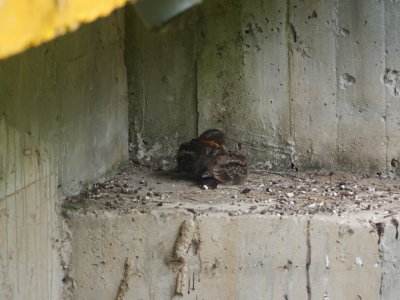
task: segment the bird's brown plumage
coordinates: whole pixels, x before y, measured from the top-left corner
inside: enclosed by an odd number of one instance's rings
[[[225,136],[223,132],[217,129],[209,129],[202,134],[197,138],[185,143],[181,144],[177,154],[178,170],[183,171],[192,175],[199,179],[202,186],[206,186],[209,188],[216,188],[219,183],[224,183],[231,182],[238,185],[247,175],[247,165],[245,156],[237,152],[226,150],[223,146],[225,140]]]

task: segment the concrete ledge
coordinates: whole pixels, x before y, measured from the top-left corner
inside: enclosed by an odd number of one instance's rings
[[[380,215],[375,211],[352,212],[344,216],[322,214],[282,216],[251,210],[243,203],[239,208],[235,202],[236,210],[245,210],[244,214],[238,216],[223,208],[223,203],[203,204],[178,203],[182,199],[178,199],[171,207],[146,204],[148,208],[102,209],[86,206],[65,209],[65,216],[71,232],[71,276],[73,283],[72,293],[74,299],[115,299],[124,273],[124,265],[127,258],[132,261],[132,274],[127,278],[128,284],[126,299],[353,299],[396,299],[400,291],[398,255],[400,248],[396,224],[397,214]],[[174,257],[177,241],[184,236],[181,227],[184,222],[189,220],[193,226],[184,256],[179,262]],[[140,174],[132,181],[144,182]],[[177,295],[177,291],[181,291],[183,295]],[[169,201],[174,202],[173,194]]]
[[[281,217],[266,215],[249,215],[233,217],[223,213],[209,213],[194,218],[198,228],[199,246],[192,245],[188,255],[184,299],[261,299],[396,299],[400,287],[398,283],[398,254],[400,250],[394,226],[388,226],[378,246],[378,235],[368,221],[356,218],[345,220],[334,217]],[[73,237],[72,242],[72,276],[75,284],[73,293],[75,299],[114,299],[123,273],[124,262],[127,257],[133,260],[133,275],[129,280],[127,299],[174,299],[177,274],[168,264],[183,220],[194,219],[193,215],[182,210],[160,210],[142,214],[136,210],[123,215],[107,212],[75,213],[68,216]]]

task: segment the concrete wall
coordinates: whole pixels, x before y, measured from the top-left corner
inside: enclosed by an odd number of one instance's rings
[[[374,215],[355,215],[345,218],[326,216],[295,216],[283,217],[255,214],[232,217],[227,214],[210,210],[195,217],[196,229],[195,237],[200,240],[200,244],[193,243],[186,254],[184,292],[182,296],[175,295],[178,271],[170,261],[175,242],[179,235],[179,229],[183,221],[193,219],[193,215],[183,210],[156,209],[142,213],[135,211],[121,214],[97,210],[86,213],[69,211],[68,219],[75,236],[72,242],[72,262],[75,267],[72,273],[75,282],[74,299],[115,299],[124,271],[124,264],[127,258],[132,262],[126,299],[329,299],[398,299],[398,257],[399,245],[396,235],[396,228],[387,221],[385,232],[378,245],[379,236],[368,221]]]
[[[132,144],[131,148],[137,157],[141,159],[153,155],[158,158],[169,158],[175,154],[177,145],[180,141],[189,139],[197,134],[196,69],[197,52],[195,47],[197,30],[197,22],[192,20],[197,16],[192,13],[187,14],[184,19],[179,19],[179,23],[162,34],[152,32],[145,28],[142,22],[137,16],[132,6],[127,6],[126,13],[126,50],[125,57],[127,66],[130,103],[130,123]]]
[[[127,124],[127,97],[126,72],[123,58],[124,14],[119,10],[111,16],[97,21],[59,39],[11,58],[0,61],[0,299],[60,299],[62,281],[69,285],[64,257],[61,252],[63,238],[60,234],[59,204],[64,197],[80,192],[87,183],[96,180],[127,158],[128,139]]]
[[[240,149],[248,156],[251,162],[267,168],[284,169],[297,168],[301,170],[317,168],[364,172],[389,171],[391,159],[399,157],[399,119],[400,111],[399,98],[400,2],[391,0],[377,1],[371,0],[361,1],[273,0],[269,1],[255,0],[205,0],[203,5],[175,21],[164,32],[148,33],[137,20],[131,7],[127,9],[127,60],[131,110],[131,130],[133,154],[141,158],[146,157],[156,158],[171,157],[179,143],[210,127],[218,127],[226,131],[231,138],[230,146]]]

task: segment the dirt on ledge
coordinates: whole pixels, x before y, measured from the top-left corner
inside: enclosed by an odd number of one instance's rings
[[[206,190],[200,189],[196,182],[184,175],[171,171],[165,171],[155,170],[134,164],[130,164],[117,174],[104,182],[95,184],[90,190],[76,197],[67,199],[64,205],[64,209],[85,212],[102,210],[115,211],[121,213],[128,212],[134,209],[144,213],[156,209],[172,209],[183,208],[195,214],[200,214],[212,211],[225,212],[231,216],[246,214],[271,214],[280,216],[289,215],[310,215],[314,214],[342,216],[349,214],[362,214],[363,212],[385,218],[393,216],[400,211],[400,180],[396,178],[388,178],[381,175],[367,176],[358,176],[340,173],[305,173],[285,174],[255,170],[251,170],[247,180],[241,185],[220,185],[216,190]]]

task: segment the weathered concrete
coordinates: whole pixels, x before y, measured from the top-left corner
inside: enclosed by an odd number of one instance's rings
[[[199,132],[211,127],[222,128],[230,138],[229,146],[242,150],[246,155],[251,153],[250,160],[254,163],[259,163],[263,166],[277,168],[277,162],[284,167],[289,166],[292,159],[292,138],[290,126],[288,76],[288,50],[285,20],[287,8],[286,1],[206,1],[202,8],[203,19],[200,28],[197,90],[199,117]]]
[[[289,18],[288,29],[290,50],[289,57],[290,112],[292,116],[291,122],[294,147],[293,164],[315,168],[334,169],[338,167],[337,158],[337,144],[336,129],[338,121],[336,105],[337,82],[336,77],[336,38],[335,33],[332,29],[332,22],[336,22],[336,16],[337,1],[289,1],[290,5],[288,9]],[[348,152],[349,156],[355,155]]]
[[[68,276],[64,277],[66,262],[61,250],[63,241],[58,229],[60,219],[58,206],[64,197],[81,191],[87,183],[96,180],[127,158],[127,90],[125,68],[123,57],[124,12],[119,11],[111,16],[81,28],[76,32],[12,58],[0,61],[0,299],[60,299],[62,282],[69,284]]]
[[[73,299],[115,299],[120,282],[123,278],[125,261],[132,261],[127,280],[126,299],[397,299],[399,288],[398,274],[400,270],[397,253],[400,249],[398,230],[400,191],[398,180],[360,177],[343,174],[328,175],[316,174],[299,174],[292,176],[259,172],[250,174],[247,180],[240,186],[221,185],[216,190],[201,190],[192,182],[174,173],[149,170],[132,165],[83,195],[68,199],[63,207],[71,239],[71,278]]]
[[[394,157],[387,158],[386,153],[390,136],[387,136],[386,129],[385,87],[382,80],[386,68],[390,67],[385,64],[385,13],[385,3],[390,1],[364,1],[359,4],[355,1],[348,3],[341,1],[338,8],[339,20],[338,26],[343,34],[338,37],[337,68],[337,77],[347,74],[354,78],[354,84],[338,88],[338,112],[340,120],[337,128],[338,136],[338,159],[343,168],[347,170],[360,168],[364,170],[384,170],[386,163],[390,164],[390,160]],[[400,14],[400,5],[396,9]],[[355,155],[349,156],[349,151]]]
[[[150,212],[141,213],[136,210],[122,215],[114,212],[92,211],[85,213],[69,212],[70,229],[73,233],[72,246],[72,261],[74,268],[71,274],[74,281],[74,299],[114,299],[122,276],[125,258],[133,259],[133,268],[126,299],[363,299],[396,299],[398,292],[397,274],[399,270],[397,254],[400,249],[398,241],[395,237],[394,226],[387,223],[388,230],[378,246],[378,235],[367,220],[373,215],[360,217],[354,216],[346,219],[322,216],[304,217],[283,217],[255,214],[233,217],[221,212],[205,212],[194,218],[200,245],[193,243],[186,258],[184,297],[174,295],[178,273],[169,263],[181,224],[185,220],[193,219],[193,215],[183,210],[155,209]]]
[[[229,146],[241,149],[254,164],[273,169],[333,169],[357,172],[391,171],[391,160],[399,157],[398,103],[400,83],[398,54],[400,41],[398,31],[400,1],[353,1],[337,0],[333,1],[295,0],[250,1],[212,0],[203,3],[190,17],[195,21],[198,16],[198,25],[178,34],[174,31],[135,35],[134,42],[127,44],[127,54],[142,60],[141,69],[128,61],[129,72],[130,100],[134,107],[145,107],[137,103],[146,103],[146,109],[132,110],[131,118],[136,127],[131,126],[131,136],[140,136],[140,141],[133,139],[134,155],[155,158],[173,158],[171,150],[193,133],[212,127],[220,127],[230,136]],[[174,102],[183,108],[179,113],[170,109],[171,104],[158,100],[170,94],[173,88]],[[171,76],[167,84],[161,84],[162,76],[168,71],[181,75]],[[135,16],[129,15],[126,23],[128,28],[134,23]],[[183,26],[188,21],[184,18],[176,21],[175,26]],[[131,31],[143,32],[137,23]],[[182,84],[182,74],[187,74],[185,84]],[[156,49],[145,55],[143,49]],[[160,125],[155,124],[155,114]],[[142,63],[149,60],[156,64]]]
[[[197,135],[196,78],[196,20],[194,15],[190,13],[177,23],[172,23],[167,31],[160,35],[145,28],[142,22],[136,15],[133,6],[126,6],[126,48],[125,57],[127,66],[130,103],[130,134],[132,143],[131,149],[140,160],[155,155],[159,158],[169,158],[175,154],[178,145],[181,141],[189,139]]]
[[[99,209],[66,212],[69,228],[61,236],[58,205],[65,196],[76,194],[127,158],[128,115],[127,82],[129,86],[131,150],[139,158],[172,159],[179,143],[189,139],[208,127],[220,127],[229,134],[228,146],[242,150],[253,164],[273,169],[340,169],[350,171],[391,171],[393,159],[399,156],[399,97],[400,81],[399,40],[400,1],[316,1],[206,0],[203,6],[176,20],[163,33],[147,32],[128,8],[126,24],[121,12],[53,42],[0,63],[0,299],[59,299],[61,282],[68,288],[65,299],[112,299],[116,295],[126,257],[133,261],[133,277],[129,278],[128,299],[168,299],[174,297],[177,281],[188,299],[248,298],[257,299],[396,299],[398,292],[398,245],[395,228],[387,220],[387,230],[380,238],[369,221],[380,222],[373,213],[349,214],[347,219],[337,216],[276,216],[265,213],[297,206],[290,192],[273,199],[254,199],[268,202],[266,211],[254,212],[253,203],[241,204],[220,203],[215,207],[203,202],[201,209],[175,204],[146,208],[146,197],[135,200],[144,201],[143,210],[132,209],[124,213]],[[195,220],[195,240],[182,262],[170,259],[183,220]],[[326,195],[338,192],[317,190],[309,199],[312,209],[326,205],[318,199],[325,197],[340,207],[341,200]],[[351,197],[357,210],[370,210],[368,203]],[[63,251],[71,250],[71,264]],[[124,57],[128,68],[128,81],[125,74]],[[109,208],[120,200],[111,199]],[[185,200],[194,201],[190,192]],[[127,196],[126,202],[135,201]]]
[[[388,70],[384,74],[400,70],[400,58],[398,54],[400,47],[399,30],[400,22],[398,6],[399,3],[387,1],[385,3],[385,66]],[[391,81],[386,88],[386,124],[386,131],[388,143],[387,156],[388,160],[392,157],[396,157],[399,155],[400,137],[400,115],[397,113],[400,109],[399,94],[395,91],[400,88],[398,81]],[[385,84],[385,75],[382,79]]]

